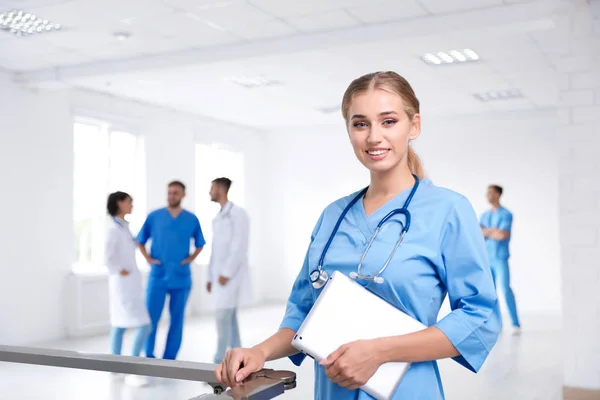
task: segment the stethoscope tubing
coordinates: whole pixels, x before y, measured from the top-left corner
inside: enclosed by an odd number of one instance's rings
[[[380,276],[386,269],[407,232],[410,228],[411,220],[411,216],[408,207],[420,183],[418,176],[413,174],[415,181],[414,185],[402,208],[392,210],[379,222],[365,249],[362,254],[356,272],[350,273],[351,277],[374,281],[380,283],[384,280]],[[403,214],[406,220],[401,232],[400,236],[385,263],[378,273],[372,276],[366,276],[361,273],[362,264],[371,246],[384,223],[397,214]],[[322,252],[317,269],[310,272],[310,279],[313,286],[318,289],[322,288],[328,279],[328,273],[322,268],[326,254],[337,232],[347,213],[357,201],[366,194],[368,187],[366,187],[352,199],[342,212]]]

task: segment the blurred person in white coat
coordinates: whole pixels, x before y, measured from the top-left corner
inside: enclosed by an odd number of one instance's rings
[[[137,244],[124,217],[131,213],[133,207],[131,196],[124,192],[115,192],[108,195],[107,210],[111,218],[107,230],[105,248],[105,264],[109,271],[109,295],[111,330],[110,339],[111,353],[120,356],[124,333],[127,329],[136,328],[131,356],[138,357],[151,330],[150,319],[146,306],[141,273],[137,267],[136,256]],[[150,382],[143,376],[130,375],[125,378],[125,382],[134,386],[143,386]],[[113,377],[120,377],[120,374],[114,374]]]
[[[240,347],[240,336],[237,315],[237,310],[241,294],[250,289],[248,272],[249,262],[248,258],[249,246],[249,219],[245,210],[228,200],[228,193],[232,183],[230,179],[222,177],[213,180],[210,192],[211,201],[221,204],[221,209],[213,221],[213,239],[211,256],[209,264],[207,289],[213,298],[217,317],[218,344],[214,362],[218,364],[224,359],[227,349]]]

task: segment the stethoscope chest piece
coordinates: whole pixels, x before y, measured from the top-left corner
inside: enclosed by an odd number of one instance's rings
[[[310,278],[312,284],[315,289],[319,289],[323,288],[328,281],[329,279],[329,275],[327,271],[319,268],[320,269],[315,270],[311,273]]]

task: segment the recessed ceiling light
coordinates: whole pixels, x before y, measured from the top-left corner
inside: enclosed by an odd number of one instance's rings
[[[340,104],[333,106],[317,108],[319,109],[317,110],[325,114],[329,114],[334,113],[341,112],[341,104]]]
[[[491,91],[487,92],[479,93],[472,94],[475,98],[483,102],[484,102],[515,99],[524,97],[522,93],[519,89],[511,89],[507,90]]]
[[[7,12],[0,13],[0,30],[2,30],[13,34],[19,37],[53,31],[61,29],[61,26],[22,10],[15,10]]]
[[[255,77],[235,76],[225,78],[226,81],[238,84],[247,88],[252,88],[268,86],[276,86],[282,84],[280,81],[268,79],[264,77]]]
[[[116,39],[120,41],[124,41],[130,38],[131,34],[128,32],[116,32],[112,35],[114,35]]]
[[[427,53],[420,58],[426,63],[432,65],[457,64],[461,63],[477,61],[479,57],[477,53],[470,49],[464,49],[460,50],[451,50],[446,52],[442,51],[435,53]]]

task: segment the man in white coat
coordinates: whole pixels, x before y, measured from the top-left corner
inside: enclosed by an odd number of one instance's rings
[[[221,363],[228,349],[241,347],[237,316],[237,309],[241,291],[247,289],[249,279],[248,275],[249,227],[249,219],[245,210],[228,200],[228,194],[232,181],[227,178],[217,178],[212,183],[210,193],[211,201],[221,204],[221,209],[213,221],[213,227],[212,250],[209,264],[207,290],[214,299],[217,315],[218,345],[214,360],[216,364]]]

